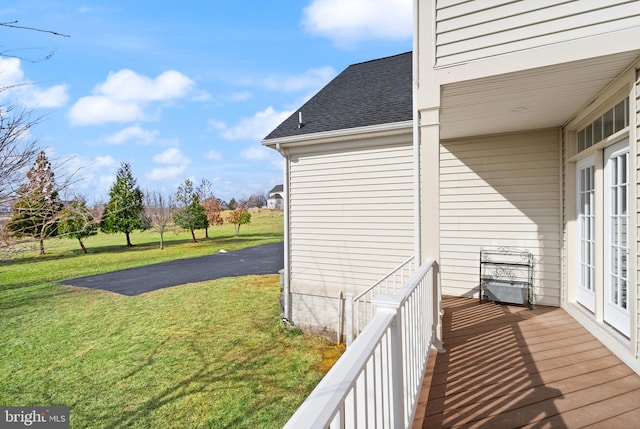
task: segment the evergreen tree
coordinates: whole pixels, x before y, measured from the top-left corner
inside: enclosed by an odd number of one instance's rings
[[[181,207],[174,215],[174,223],[182,228],[190,230],[193,243],[197,242],[194,231],[197,229],[204,229],[208,228],[209,224],[205,207],[200,204],[198,193],[193,190],[193,181],[186,179],[179,187],[175,197]]]
[[[62,205],[58,197],[58,190],[56,186],[54,173],[51,165],[44,151],[41,151],[36,159],[35,163],[27,173],[27,182],[21,185],[16,192],[17,199],[13,209],[13,216],[7,227],[16,237],[32,237],[39,240],[41,255],[45,254],[44,239],[57,235],[57,230],[59,215],[62,209]]]
[[[136,185],[136,181],[133,177],[129,163],[122,162],[117,174],[116,180],[109,192],[110,199],[105,208],[100,225],[101,230],[106,233],[123,233],[126,235],[127,247],[131,247],[130,233],[137,229],[142,231],[148,227],[148,223],[145,218],[144,213],[143,193]]]
[[[97,234],[98,228],[98,224],[96,223],[92,214],[86,206],[86,201],[82,198],[76,198],[67,204],[63,209],[60,218],[58,229],[59,235],[77,239],[84,254],[88,253],[83,241],[86,238]]]

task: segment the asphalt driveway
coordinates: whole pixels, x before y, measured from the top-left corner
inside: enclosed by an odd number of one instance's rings
[[[275,274],[284,267],[284,256],[283,243],[273,243],[239,250],[193,258],[183,259],[124,270],[93,276],[77,278],[58,282],[63,284],[81,287],[103,290],[130,296],[137,295],[159,289],[220,278],[253,275]]]

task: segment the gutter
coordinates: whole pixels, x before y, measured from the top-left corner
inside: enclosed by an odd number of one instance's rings
[[[359,139],[365,139],[371,137],[377,138],[382,137],[400,135],[407,133],[407,129],[413,125],[414,121],[412,120],[369,126],[306,134],[275,138],[261,141],[263,145],[281,151],[278,147],[282,146],[291,147],[300,147],[320,144],[324,144],[342,142]]]
[[[282,321],[291,323],[291,308],[290,279],[290,262],[289,235],[290,231],[289,212],[289,200],[290,196],[289,189],[289,181],[288,158],[286,153],[281,147],[280,143],[277,143],[274,148],[283,156],[283,192],[285,197],[283,201],[284,231],[284,253],[283,282],[283,310]]]
[[[414,172],[414,252],[417,268],[421,265],[422,261],[421,256],[421,208],[420,175],[420,140],[419,136],[420,130],[420,115],[418,109],[419,71],[418,50],[419,52],[419,29],[418,25],[419,17],[419,1],[413,1],[413,42],[412,65],[412,101],[413,111],[412,126],[413,130],[412,134],[413,144]]]

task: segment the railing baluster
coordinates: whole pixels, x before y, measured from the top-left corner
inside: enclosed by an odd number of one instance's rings
[[[434,284],[433,261],[429,261],[417,270],[393,296],[379,295],[373,298],[369,295],[362,303],[353,299],[354,331],[358,331],[361,316],[368,315],[367,306],[376,308],[375,315],[288,422],[284,429],[303,427],[313,429],[338,428],[399,428],[411,426],[431,343],[437,339],[433,335],[440,305],[434,298],[440,296]]]
[[[408,279],[415,270],[415,258],[411,257],[392,270],[390,273],[358,295],[352,298],[355,308],[357,306],[356,302],[362,302],[364,307],[362,312],[352,315],[354,329],[353,334],[355,338],[373,317],[375,313],[374,309],[370,304],[375,296],[382,294],[394,294],[405,284],[405,271]],[[347,346],[350,344],[348,341]]]

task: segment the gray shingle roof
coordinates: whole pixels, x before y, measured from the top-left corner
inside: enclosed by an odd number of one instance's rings
[[[279,192],[283,192],[283,184],[281,184],[274,186],[269,192],[269,194]]]
[[[359,127],[406,121],[412,120],[412,52],[356,64],[349,66],[267,136],[265,140]],[[303,127],[298,128],[298,112],[302,112]]]

